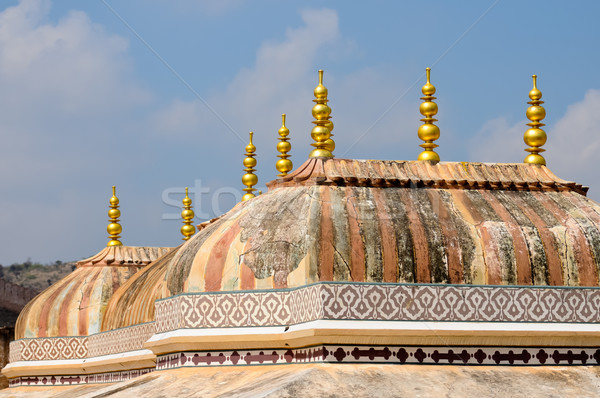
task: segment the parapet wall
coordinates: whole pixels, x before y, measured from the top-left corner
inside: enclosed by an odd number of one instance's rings
[[[32,299],[39,293],[34,290],[12,283],[0,278],[0,307],[17,313]]]

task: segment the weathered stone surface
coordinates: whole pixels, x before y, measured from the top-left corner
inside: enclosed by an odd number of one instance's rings
[[[62,398],[81,397],[91,398],[110,397],[134,397],[138,398],[155,397],[266,397],[270,398],[315,397],[543,397],[597,397],[600,393],[600,370],[596,367],[488,367],[365,365],[322,365],[315,365],[247,367],[242,369],[236,368],[180,369],[152,373],[130,381],[106,385],[92,385],[73,387],[21,387],[1,391],[0,397],[58,397]]]
[[[521,285],[598,286],[600,278],[600,206],[584,196],[585,190],[576,184],[561,180],[545,168],[516,164],[497,165],[485,164],[442,163],[429,167],[418,162],[338,160],[332,161],[308,161],[293,174],[270,183],[270,191],[250,201],[240,203],[223,216],[204,224],[197,234],[170,254],[147,266],[110,299],[101,331],[154,321],[154,301],[182,293],[299,287],[319,281]]]

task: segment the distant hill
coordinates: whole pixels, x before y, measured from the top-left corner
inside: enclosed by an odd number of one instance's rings
[[[0,278],[4,279],[15,284],[30,288],[39,292],[45,289],[52,284],[61,279],[73,271],[76,267],[76,262],[68,262],[64,263],[60,261],[50,264],[46,264],[34,263],[30,261],[13,264],[9,266],[4,266],[0,265]]]

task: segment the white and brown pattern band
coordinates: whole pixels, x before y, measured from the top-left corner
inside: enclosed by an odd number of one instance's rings
[[[37,360],[47,360],[80,359],[88,357],[88,336],[68,336],[66,337],[30,338],[17,340],[10,343],[10,362]]]
[[[120,353],[133,351],[142,349],[144,344],[155,332],[155,322],[150,322],[123,328],[117,329],[95,334],[89,337],[89,352],[88,357],[95,357]]]
[[[155,333],[154,321],[142,324],[95,334],[88,337],[84,336],[58,337],[27,339],[21,339],[10,343],[10,362],[40,360],[50,360],[81,359],[134,351],[143,348],[143,344]]]
[[[112,383],[130,380],[136,377],[147,374],[155,370],[152,367],[147,369],[140,369],[124,371],[82,375],[68,375],[46,376],[23,376],[9,379],[9,387],[30,386],[55,386],[76,385],[87,384]]]
[[[333,320],[358,320],[504,322],[600,323],[600,288],[466,286],[448,285],[341,283],[319,283],[300,288],[265,291],[220,292],[210,293],[186,294],[156,301],[156,333],[185,328],[257,327],[291,325],[320,319]]]
[[[401,346],[320,345],[296,349],[232,350],[189,352],[183,352],[158,356],[156,370],[163,370],[184,367],[279,365],[313,363],[362,363],[385,364],[464,365],[503,365],[538,366],[557,365],[561,366],[572,365],[600,365],[600,347],[501,347],[479,346]]]

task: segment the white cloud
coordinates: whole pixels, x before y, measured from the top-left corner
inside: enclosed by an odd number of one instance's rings
[[[91,249],[90,237],[76,233],[85,229],[82,216],[93,202],[93,187],[105,182],[116,170],[116,159],[124,159],[122,168],[128,168],[127,159],[132,157],[126,143],[129,138],[122,127],[128,112],[148,103],[151,96],[134,82],[132,61],[127,54],[128,43],[124,38],[109,34],[100,25],[94,24],[83,12],[70,12],[55,23],[47,21],[51,2],[42,0],[24,0],[0,13],[0,161],[0,181],[3,191],[0,201],[0,208],[11,210],[0,212],[2,262],[21,261],[28,257],[64,259],[65,253],[88,254],[97,249],[99,241]]]
[[[322,8],[321,10],[305,10],[301,12],[302,25],[296,28],[288,28],[282,41],[270,41],[263,43],[257,51],[254,65],[240,70],[224,90],[206,98],[207,103],[218,113],[245,142],[249,130],[255,130],[255,143],[264,162],[274,162],[276,133],[280,125],[280,113],[288,113],[288,126],[292,132],[292,139],[295,152],[299,142],[307,146],[310,139],[310,110],[312,106],[312,88],[316,85],[317,75],[316,70],[321,58],[327,60],[327,51],[340,41],[337,12]],[[201,99],[190,101],[175,100],[166,108],[158,112],[151,118],[148,128],[157,134],[188,140],[199,144],[207,139],[214,139],[216,131],[221,140],[232,140],[242,150],[244,145],[204,104]],[[270,178],[274,176],[275,168]]]
[[[552,125],[544,127],[549,139],[544,147],[547,151],[542,154],[546,159],[548,167],[558,176],[567,180],[572,180],[591,187],[589,197],[600,200],[600,176],[594,168],[589,166],[595,164],[600,148],[600,135],[597,130],[600,125],[600,90],[592,89],[587,92],[582,100],[569,106],[564,116]],[[470,140],[470,160],[475,161],[498,162],[522,162],[527,153],[523,151],[527,147],[523,141],[522,136],[527,128],[525,119],[511,125],[504,116],[487,122],[475,136]]]
[[[501,163],[522,162],[527,155],[524,150],[526,146],[523,141],[523,134],[526,129],[526,121],[520,121],[511,125],[506,117],[499,117],[486,122],[475,136],[470,139],[469,146],[469,160],[476,162],[496,162]]]
[[[329,9],[301,11],[302,26],[288,28],[283,41],[266,41],[259,48],[253,65],[239,71],[224,91],[205,98],[214,110],[246,141],[248,131],[253,130],[260,158],[259,165],[275,163],[276,132],[280,125],[279,113],[288,114],[287,126],[291,129],[292,155],[295,163],[304,161],[310,149],[311,114],[313,90],[317,83],[317,68],[325,69],[325,84],[328,88],[333,120],[335,138],[338,143],[337,155],[365,157],[382,150],[391,158],[400,158],[403,153],[414,153],[415,158],[420,151],[416,132],[419,124],[418,102],[413,98],[402,99],[368,134],[364,134],[386,109],[382,104],[392,104],[411,82],[404,82],[403,71],[383,65],[365,67],[340,76],[330,75],[326,69],[332,53],[342,57],[351,55],[347,51],[354,46],[342,37],[339,28],[337,12]],[[234,135],[200,100],[188,101],[174,100],[170,106],[155,114],[148,128],[159,134],[201,143],[218,131],[229,139]],[[415,144],[412,151],[406,151],[407,139]],[[275,169],[270,167],[267,180],[275,176]],[[235,139],[234,143],[242,149],[244,144]],[[353,142],[357,142],[352,151],[346,152]],[[340,56],[339,48],[345,49]]]
[[[583,100],[569,106],[565,114],[552,128],[548,129],[548,141],[546,147],[548,152],[544,153],[550,168],[563,178],[575,180],[579,183],[590,186],[590,197],[600,200],[600,176],[593,166],[597,161],[600,150],[600,135],[598,129],[600,125],[600,89],[591,89],[586,92]]]

